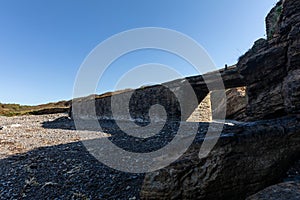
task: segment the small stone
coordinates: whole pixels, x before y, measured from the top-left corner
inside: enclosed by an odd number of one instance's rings
[[[13,124],[9,126],[12,128],[16,128],[21,127],[21,124]]]

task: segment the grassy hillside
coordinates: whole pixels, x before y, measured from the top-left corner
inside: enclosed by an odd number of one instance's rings
[[[0,103],[0,115],[4,116],[8,116],[27,115],[31,115],[48,114],[59,113],[68,112],[71,102],[69,101],[60,101],[60,102],[44,104],[35,106],[30,106],[15,104],[4,104]]]

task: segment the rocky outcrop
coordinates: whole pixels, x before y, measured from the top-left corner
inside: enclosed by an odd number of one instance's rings
[[[300,134],[300,118],[293,117],[282,119],[256,122],[240,123],[235,122],[227,124],[224,128],[223,133],[216,145],[207,157],[199,159],[198,154],[203,141],[203,135],[207,131],[203,127],[199,129],[200,133],[196,138],[189,150],[178,160],[168,167],[146,175],[141,196],[144,199],[222,199],[241,200],[268,186],[276,183],[283,178],[290,165],[300,156],[300,148],[299,144]]]
[[[299,200],[300,198],[300,160],[299,160],[287,171],[286,176],[283,180],[284,182],[268,187],[249,197],[245,200]]]
[[[300,109],[300,100],[299,102],[300,96],[300,69],[298,70],[293,70],[288,73],[283,82],[282,89],[284,101],[284,104],[286,112],[292,114],[299,113]]]
[[[274,118],[300,112],[299,102],[300,86],[300,50],[300,1],[296,0],[285,0],[279,2],[271,11],[266,20],[267,33],[268,37],[267,40],[263,39],[259,39],[249,51],[239,59],[237,66],[240,73],[247,84],[248,105],[246,110],[247,120],[254,120]]]
[[[286,183],[282,183],[272,186],[269,187],[246,199],[247,200],[299,200],[300,198],[300,183],[292,182],[288,182]]]

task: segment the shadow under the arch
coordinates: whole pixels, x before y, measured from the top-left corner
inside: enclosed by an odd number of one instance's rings
[[[14,155],[0,160],[0,199],[125,199],[134,198],[139,199],[139,195],[144,179],[144,174],[135,174],[127,173],[115,170],[101,163],[90,154],[81,142],[76,142],[65,144],[38,148],[25,153]]]
[[[51,121],[47,121],[42,124],[42,127],[47,128],[54,129],[80,130],[89,131],[97,131],[104,132],[110,135],[108,138],[110,141],[119,147],[127,151],[138,153],[146,153],[155,151],[160,149],[170,143],[174,138],[178,132],[178,129],[182,122],[186,128],[193,124],[193,126],[204,130],[208,129],[209,123],[183,122],[172,120],[168,120],[164,122],[152,122],[163,128],[154,135],[150,137],[144,138],[139,138],[132,136],[128,133],[136,131],[142,134],[148,131],[154,131],[151,129],[147,129],[147,127],[141,127],[145,130],[136,129],[131,127],[131,122],[124,120],[117,123],[113,120],[98,120],[98,124],[95,125],[95,121],[87,120],[79,120],[76,122],[77,128],[75,125],[74,121],[67,117],[61,117]],[[126,130],[121,129],[118,125],[118,123],[123,123],[122,127]],[[195,133],[200,131],[199,130],[189,130]],[[78,129],[78,123],[82,124]],[[202,137],[206,135],[204,134]]]

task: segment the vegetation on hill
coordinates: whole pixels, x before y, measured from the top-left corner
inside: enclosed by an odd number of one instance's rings
[[[15,104],[4,104],[0,103],[0,115],[5,116],[10,116],[27,115],[31,115],[50,114],[68,112],[71,102],[72,101],[60,101],[60,102],[44,104],[35,106],[31,106]]]

